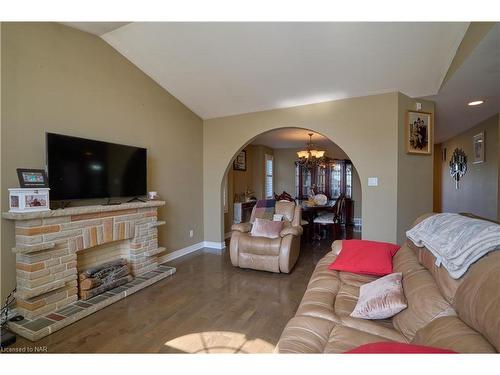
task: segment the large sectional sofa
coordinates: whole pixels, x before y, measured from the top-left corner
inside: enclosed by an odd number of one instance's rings
[[[335,241],[330,251],[316,266],[295,316],[287,324],[276,347],[277,353],[341,353],[364,344],[385,341],[401,342],[449,349],[461,353],[495,353],[500,351],[500,251],[494,251],[479,260],[459,279],[452,279],[445,269],[435,265],[436,258],[425,248],[417,248],[411,241],[407,241],[393,258],[394,272],[401,272],[403,276],[402,283],[408,307],[390,319],[382,320],[367,320],[350,317],[358,298],[360,286],[376,279],[376,277],[329,270],[327,266],[334,261],[342,246],[342,241]],[[424,214],[416,223],[429,216]]]

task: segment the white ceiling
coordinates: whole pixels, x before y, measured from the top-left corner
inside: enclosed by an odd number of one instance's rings
[[[254,145],[263,145],[275,149],[298,148],[304,148],[309,141],[308,133],[313,133],[312,141],[319,147],[328,147],[332,142],[327,137],[309,130],[297,128],[281,128],[264,133],[255,138],[251,143]]]
[[[498,22],[472,52],[469,56],[443,86],[437,95],[427,98],[436,102],[435,131],[435,140],[438,144],[470,128],[500,111],[500,26]],[[468,106],[467,103],[475,100],[482,100],[486,102],[478,106]]]
[[[203,119],[380,93],[398,90],[412,97],[431,96],[437,92],[469,23],[269,23],[157,23],[133,22],[103,34],[102,38]]]
[[[131,22],[60,22],[66,25],[95,35],[100,36],[104,34],[117,29]]]

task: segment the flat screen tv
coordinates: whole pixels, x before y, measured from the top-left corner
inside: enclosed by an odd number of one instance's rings
[[[82,199],[122,197],[137,197],[146,195],[147,189],[147,150],[143,148],[104,142],[50,133],[46,133],[47,168],[51,200],[58,201]]]

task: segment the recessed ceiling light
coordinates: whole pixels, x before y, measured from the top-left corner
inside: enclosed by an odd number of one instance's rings
[[[474,106],[479,105],[484,103],[484,101],[482,100],[476,100],[478,101],[473,101],[468,103],[469,106]]]

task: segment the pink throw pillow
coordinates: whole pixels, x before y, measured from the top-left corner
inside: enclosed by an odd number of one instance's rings
[[[365,319],[384,319],[392,317],[407,307],[407,303],[404,294],[402,283],[402,273],[392,273],[369,283],[365,284],[360,287],[358,300],[354,310],[350,315],[351,317]]]
[[[284,221],[274,221],[260,218],[256,218],[254,223],[252,227],[251,234],[252,236],[261,237],[272,238],[270,239],[278,238],[283,227]]]

